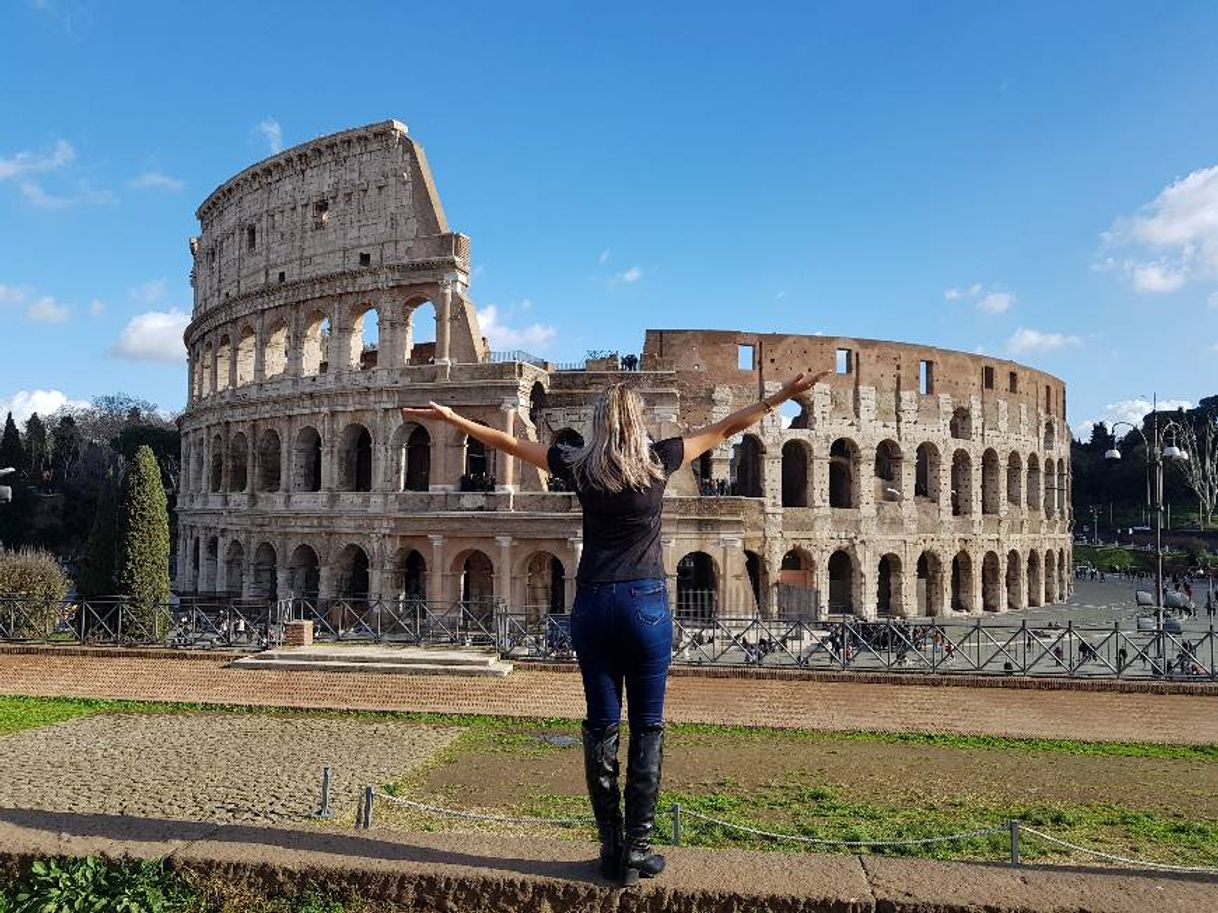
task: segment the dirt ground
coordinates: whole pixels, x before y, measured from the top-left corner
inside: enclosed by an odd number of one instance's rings
[[[846,800],[885,804],[954,802],[1064,804],[1114,803],[1126,808],[1182,813],[1201,818],[1218,818],[1218,764],[1199,760],[1074,755],[1064,753],[892,743],[844,739],[795,737],[773,732],[755,735],[674,732],[668,735],[663,774],[666,791],[702,793],[754,791],[777,785],[829,787]],[[458,798],[466,805],[488,808],[515,806],[539,795],[584,796],[581,747],[552,747],[530,737],[541,730],[520,730],[523,738],[497,741],[482,740],[427,771],[421,784],[426,792]]]

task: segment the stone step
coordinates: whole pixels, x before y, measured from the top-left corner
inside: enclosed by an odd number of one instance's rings
[[[439,665],[458,667],[489,667],[498,662],[497,655],[491,651],[464,649],[407,647],[386,647],[357,645],[342,647],[315,644],[311,647],[290,647],[273,649],[256,654],[257,659],[273,662],[314,663],[408,664]]]
[[[405,662],[334,660],[275,658],[267,658],[261,654],[237,659],[230,665],[243,669],[265,669],[281,671],[313,671],[411,675],[448,675],[482,677],[505,677],[512,671],[513,665],[495,660],[489,663],[480,665],[436,662],[428,663],[416,661]]]

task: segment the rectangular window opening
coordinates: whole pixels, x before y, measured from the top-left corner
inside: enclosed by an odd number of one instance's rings
[[[983,366],[983,385],[984,389],[990,390],[994,389],[995,379],[995,372],[993,366]]]
[[[738,354],[738,369],[750,371],[755,369],[755,347],[750,344],[738,344],[737,348]]]
[[[840,375],[846,375],[852,373],[853,369],[853,354],[852,350],[844,348],[840,348],[836,350],[836,373]]]
[[[919,365],[919,393],[923,395],[933,394],[934,390],[934,365],[932,361],[922,360]]]
[[[1048,385],[1045,386],[1045,412],[1052,412],[1052,394],[1051,387]]]
[[[247,226],[246,235],[247,250],[251,252],[256,250],[257,237],[256,226],[252,225]]]
[[[286,275],[284,271],[280,271],[278,274],[278,282],[283,284],[286,280]]]
[[[1010,393],[1018,393],[1018,376],[1016,372],[1010,371],[1008,379],[1008,388]]]
[[[359,253],[359,264],[362,266],[369,266],[371,263],[371,257],[370,253],[364,252]]]
[[[314,216],[313,227],[316,229],[323,229],[329,220],[328,201],[319,201],[314,204]]]

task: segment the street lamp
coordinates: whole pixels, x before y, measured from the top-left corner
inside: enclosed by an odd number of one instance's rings
[[[1158,420],[1156,395],[1153,402],[1152,423],[1152,436],[1149,440],[1141,428],[1128,422],[1117,422],[1110,429],[1114,437],[1114,445],[1103,454],[1106,460],[1119,460],[1123,457],[1116,445],[1116,429],[1123,425],[1138,433],[1146,447],[1148,464],[1154,470],[1154,479],[1148,497],[1153,491],[1153,501],[1150,506],[1155,517],[1156,589],[1156,611],[1158,632],[1162,634],[1164,599],[1162,532],[1163,520],[1163,501],[1164,459],[1188,461],[1188,454],[1175,443],[1175,435],[1182,427],[1173,420],[1169,420],[1161,429]],[[1164,438],[1169,432],[1173,435],[1171,444],[1164,446]]]

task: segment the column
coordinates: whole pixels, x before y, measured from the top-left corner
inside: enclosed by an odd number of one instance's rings
[[[292,598],[298,594],[293,593],[291,574],[291,570],[288,564],[284,563],[277,563],[275,569],[275,582],[277,598],[280,600]],[[279,562],[283,562],[289,560],[288,556],[279,551],[277,557]]]
[[[238,335],[234,336],[231,331],[229,337],[228,390],[235,390],[237,386],[237,358],[239,339],[239,327],[237,330]]]
[[[497,491],[516,492],[516,462],[514,457],[505,452],[499,451],[496,456],[499,472],[499,476],[496,486]],[[514,400],[503,400],[500,409],[503,416],[503,430],[509,435],[515,436],[514,432],[518,401]]]
[[[739,575],[737,571],[742,543],[742,538],[731,536],[721,536],[720,541],[720,556],[721,576],[719,582],[717,600],[719,613],[734,616],[741,615],[741,599]]]
[[[426,598],[429,603],[437,604],[446,602],[448,598],[446,591],[446,581],[447,577],[444,561],[444,545],[445,537],[441,535],[428,535],[432,548],[431,559],[427,570],[426,583]]]
[[[265,351],[266,345],[264,312],[259,311],[255,318],[255,343],[253,381],[258,384],[265,380]]]
[[[571,548],[574,559],[574,564],[567,567],[564,577],[564,606],[569,610],[573,604],[577,580],[578,566],[582,556],[583,541],[581,537],[572,537],[567,540]]]
[[[858,578],[857,595],[858,601],[855,606],[855,612],[859,617],[869,620],[875,620],[878,614],[878,565],[879,557],[870,549],[856,549],[858,560]]]
[[[334,589],[335,585],[335,575],[333,570],[329,564],[328,557],[323,557],[319,569],[319,583],[318,587],[319,591],[318,595],[319,599],[332,599],[335,595]]]
[[[222,593],[228,593],[228,570],[226,557],[230,538],[221,533],[218,538],[216,565],[216,591]]]
[[[455,284],[453,277],[447,276],[439,282],[439,292],[435,302],[436,322],[434,363],[446,365],[451,364],[450,355],[450,328],[452,296]]]
[[[499,558],[496,569],[497,580],[496,585],[496,596],[505,604],[510,604],[511,599],[512,565],[512,546],[513,540],[511,536],[496,536],[495,539],[499,547]]]
[[[670,610],[675,612],[677,593],[677,585],[676,562],[673,551],[675,543],[675,539],[671,537],[661,537],[661,543],[663,550],[663,560],[667,584],[668,598]]]
[[[301,325],[302,317],[299,309],[294,309],[289,312],[286,328],[286,353],[285,376],[300,377],[303,369],[303,345]]]

